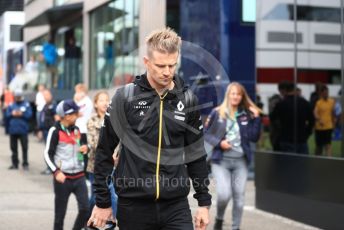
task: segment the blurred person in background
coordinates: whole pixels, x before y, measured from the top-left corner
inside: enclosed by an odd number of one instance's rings
[[[38,72],[39,64],[36,60],[35,56],[31,55],[29,61],[26,63],[25,67],[25,71],[29,73],[33,73]]]
[[[212,173],[216,182],[217,202],[217,207],[216,218],[214,226],[214,230],[222,230],[225,212],[227,205],[233,196],[232,223],[232,230],[239,230],[243,213],[245,189],[248,173],[248,166],[251,161],[254,153],[250,147],[250,142],[258,142],[261,131],[261,121],[260,116],[261,110],[252,101],[249,97],[244,87],[239,83],[233,81],[227,88],[224,100],[221,105],[215,108],[206,120],[205,129],[205,141],[209,143],[214,148],[211,154],[212,169]]]
[[[5,128],[5,134],[8,134],[8,128],[9,124],[8,123],[8,119],[6,117],[6,111],[10,104],[11,105],[14,101],[14,96],[12,92],[7,85],[4,90],[2,95],[1,96],[1,106],[3,118],[3,125]]]
[[[40,129],[42,130],[43,134],[44,143],[46,144],[49,129],[55,124],[55,122],[59,120],[59,116],[57,115],[56,114],[56,104],[53,100],[53,97],[50,91],[51,90],[46,89],[42,91],[42,93],[46,103],[43,108],[40,115]],[[51,170],[47,165],[47,168],[41,172],[41,174],[46,175],[47,175],[51,174]]]
[[[289,83],[288,81],[283,81],[278,84],[278,88],[279,94],[276,94],[269,98],[269,117],[274,111],[276,106],[279,102],[283,100],[283,99],[286,95],[286,89]],[[279,138],[281,134],[280,132],[280,128],[281,124],[277,121],[271,121],[270,123],[269,132],[270,140],[272,147],[273,151],[280,151],[280,142]]]
[[[312,132],[314,124],[314,118],[310,103],[303,98],[299,96],[294,84],[290,82],[286,87],[286,94],[283,100],[279,102],[276,106],[274,110],[270,115],[271,122],[275,122],[280,124],[280,134],[279,139],[280,151],[292,153],[309,154],[307,141]]]
[[[11,83],[16,77],[23,69],[23,67],[21,63],[17,63],[15,66],[14,72],[11,72],[10,77],[10,85]],[[18,88],[16,87],[11,87],[12,89],[14,88]]]
[[[77,120],[75,125],[79,127],[81,133],[86,135],[87,131],[87,123],[91,116],[92,116],[93,108],[93,103],[89,96],[88,95],[88,90],[85,84],[82,83],[78,83],[74,88],[75,92],[74,96],[74,100],[76,103],[80,108],[80,116]]]
[[[41,118],[41,113],[46,103],[43,93],[44,89],[45,91],[45,87],[43,84],[39,84],[37,87],[37,91],[35,99],[36,111],[36,119],[37,129],[36,127],[37,132],[37,136],[39,140],[43,140],[43,136],[41,128],[41,121],[40,116]]]
[[[74,37],[70,37],[68,40],[68,44],[65,46],[65,50],[64,71],[64,79],[63,83],[65,89],[70,89],[75,85],[80,82],[80,72],[79,68],[81,55],[81,50],[79,46],[76,46],[76,42]]]
[[[335,114],[335,100],[329,97],[329,93],[327,85],[322,85],[320,92],[320,97],[317,101],[315,105],[314,111],[314,115],[316,120],[315,127],[315,135],[316,149],[315,151],[316,155],[322,155],[324,151],[327,156],[332,156],[332,146],[331,148],[332,132],[336,121]]]
[[[302,92],[301,88],[297,87],[295,90],[296,96],[302,97],[303,98]]]
[[[6,112],[6,117],[9,122],[9,126],[8,130],[10,137],[10,146],[12,153],[12,164],[9,168],[10,170],[14,169],[18,169],[19,162],[18,155],[18,140],[20,141],[22,148],[23,157],[23,161],[22,165],[24,170],[29,170],[28,155],[28,141],[29,125],[29,121],[32,115],[32,110],[29,102],[24,100],[23,93],[21,89],[16,89],[14,92],[14,97],[15,101],[8,108]]]
[[[76,125],[79,129],[81,133],[81,134],[87,141],[87,123],[90,118],[91,118],[93,111],[93,105],[92,101],[88,95],[88,89],[85,84],[81,83],[79,83],[74,87],[75,93],[73,98],[76,103],[79,107],[80,108],[79,112],[79,116],[77,120],[76,121]],[[84,155],[85,171],[86,173],[86,169],[88,157],[87,155]],[[88,177],[87,173],[86,176]]]
[[[50,38],[47,42],[43,44],[43,50],[42,52],[46,66],[47,69],[49,74],[47,83],[48,82],[49,82],[48,86],[52,88],[56,88],[57,86],[58,81],[57,77],[57,66],[58,58],[57,49],[52,38]]]
[[[341,140],[342,136],[341,128],[342,126],[343,121],[342,117],[343,113],[342,114],[341,96],[342,90],[339,90],[337,98],[335,100],[334,114],[336,122],[335,123],[334,132],[333,130],[334,134],[333,140]]]

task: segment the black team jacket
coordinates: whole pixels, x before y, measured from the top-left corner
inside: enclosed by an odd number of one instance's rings
[[[195,190],[194,198],[198,200],[198,206],[211,206],[211,196],[208,190],[209,179],[206,164],[206,153],[204,148],[203,127],[198,106],[197,98],[187,88],[179,77],[174,77],[175,88],[171,90],[164,92],[162,96],[158,95],[148,82],[146,75],[137,76],[128,94],[126,86],[117,90],[111,102],[104,119],[96,152],[95,165],[95,180],[94,185],[96,197],[96,205],[101,208],[107,208],[112,205],[107,183],[113,167],[112,155],[116,146],[121,142],[122,146],[118,165],[116,169],[114,180],[117,196],[125,198],[158,201],[186,198],[190,190],[190,178]],[[191,100],[186,95],[187,91],[191,94]]]

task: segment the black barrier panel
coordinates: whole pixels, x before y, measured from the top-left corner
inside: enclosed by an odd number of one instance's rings
[[[307,224],[326,229],[344,229],[344,160],[340,159],[306,156],[294,154],[288,154],[261,152],[257,152],[255,156],[255,173],[256,195],[256,208],[281,215]]]

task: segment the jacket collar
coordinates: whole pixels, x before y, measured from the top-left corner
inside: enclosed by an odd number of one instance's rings
[[[169,95],[168,93],[167,97],[175,96],[187,90],[188,87],[185,85],[184,80],[177,76],[174,76],[173,81],[175,85],[173,89],[171,90],[169,90]],[[138,85],[141,89],[141,90],[148,91],[155,91],[150,84],[147,78],[147,75],[145,74],[139,76],[138,77],[137,75],[134,81],[134,84]]]
[[[244,115],[247,115],[247,111],[244,109],[240,107],[239,107],[237,111],[235,113],[235,118],[237,118]],[[226,114],[229,118],[229,111],[227,108],[226,113]]]

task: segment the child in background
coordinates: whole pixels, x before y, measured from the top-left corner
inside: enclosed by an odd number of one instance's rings
[[[92,185],[94,181],[94,164],[96,152],[96,148],[98,143],[100,131],[102,124],[109,102],[109,96],[107,92],[101,91],[96,94],[94,98],[94,108],[96,112],[89,120],[87,124],[87,134],[88,144],[90,149],[87,170],[91,184]],[[115,218],[117,203],[116,195],[114,190],[113,183],[108,187],[111,191],[112,205],[113,213],[113,217]],[[95,198],[93,189],[93,185],[91,189],[90,207],[91,212],[95,204]]]
[[[78,204],[79,211],[72,230],[80,230],[85,227],[89,212],[88,194],[85,177],[83,155],[88,153],[87,140],[82,138],[79,130],[75,123],[78,116],[79,108],[73,100],[64,100],[57,105],[56,114],[62,119],[52,127],[51,127],[48,133],[47,142],[44,154],[45,160],[54,175],[53,186],[54,184],[55,202],[55,211],[54,230],[62,230],[68,202],[71,193],[75,194]]]

